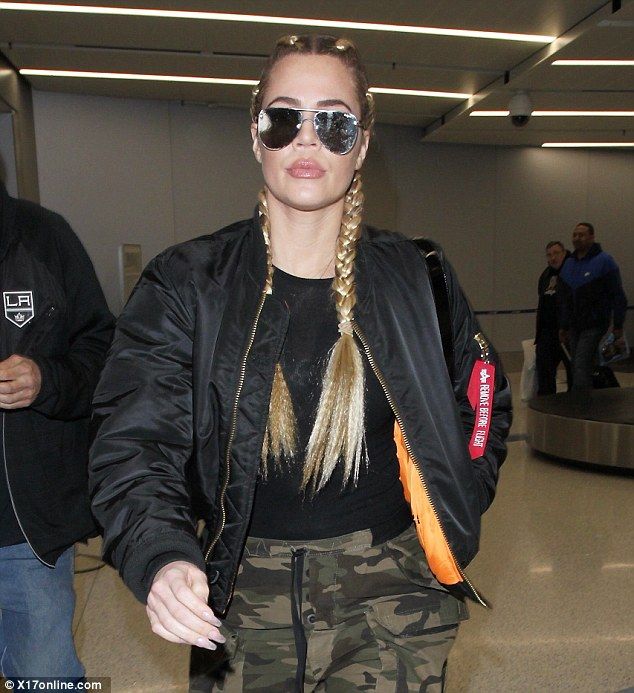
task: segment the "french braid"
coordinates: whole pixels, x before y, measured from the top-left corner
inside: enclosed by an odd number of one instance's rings
[[[297,426],[291,396],[280,365],[276,363],[272,389],[269,406],[268,418],[261,455],[261,463],[260,467],[263,478],[267,478],[268,472],[268,459],[270,453],[276,465],[280,465],[282,460],[290,460],[296,455],[297,441]],[[267,274],[264,290],[265,294],[272,294],[273,266],[270,236],[270,222],[268,212],[268,206],[265,192],[261,191],[258,198],[260,222],[267,252]]]
[[[357,241],[361,231],[361,218],[364,200],[361,177],[357,171],[345,198],[343,215],[337,244],[333,290],[339,325],[340,337],[332,349],[326,370],[315,422],[309,441],[306,453],[303,474],[302,487],[314,493],[319,492],[330,478],[339,460],[344,462],[344,486],[351,479],[356,485],[361,465],[364,433],[364,371],[362,357],[353,335],[353,312],[356,301],[354,274]]]

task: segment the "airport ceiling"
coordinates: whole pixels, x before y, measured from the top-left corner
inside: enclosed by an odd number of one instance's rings
[[[75,0],[74,7],[128,8],[208,13],[230,13],[306,19],[306,26],[295,22],[260,23],[199,17],[168,17],[101,14],[17,9],[34,3],[0,2],[0,51],[18,69],[30,69],[256,80],[277,36],[288,33],[320,32],[347,36],[356,42],[365,61],[372,87],[459,93],[460,97],[375,94],[379,122],[419,126],[426,141],[504,145],[541,145],[545,142],[630,142],[634,141],[634,0],[506,0],[497,3],[490,0],[365,0],[361,2],[282,0],[238,0],[222,2],[194,0]],[[35,89],[125,97],[178,100],[227,106],[247,107],[251,86],[201,83],[30,75],[25,77]],[[500,39],[351,28],[310,28],[310,19],[321,19],[546,36],[541,41]],[[571,111],[630,112],[630,116],[533,116],[525,127],[513,127],[509,117],[471,117],[471,111],[508,111],[510,98],[518,91],[527,91],[535,111]],[[622,66],[558,66],[554,60],[623,60],[631,64]]]

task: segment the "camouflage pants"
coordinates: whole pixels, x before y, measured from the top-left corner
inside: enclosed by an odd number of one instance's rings
[[[432,577],[412,526],[397,538],[373,547],[370,531],[360,531],[342,537],[305,542],[285,542],[248,538],[235,587],[234,597],[223,627],[227,639],[223,662],[210,689],[228,693],[240,691],[282,692],[325,691],[329,692],[376,691],[380,693],[442,690],[447,657],[455,639],[459,622],[469,617],[465,605],[446,592]]]

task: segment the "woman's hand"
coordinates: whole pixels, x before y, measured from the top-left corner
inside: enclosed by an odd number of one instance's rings
[[[194,565],[185,561],[175,561],[164,566],[156,573],[147,601],[146,610],[154,633],[171,642],[194,645],[212,650],[216,650],[216,643],[225,643],[225,638],[218,629],[221,623],[215,616],[207,603],[209,591],[206,574]]]

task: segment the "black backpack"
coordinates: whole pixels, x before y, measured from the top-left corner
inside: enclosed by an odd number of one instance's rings
[[[595,367],[592,374],[592,384],[594,389],[602,389],[606,388],[621,387],[612,369],[606,365]]]

